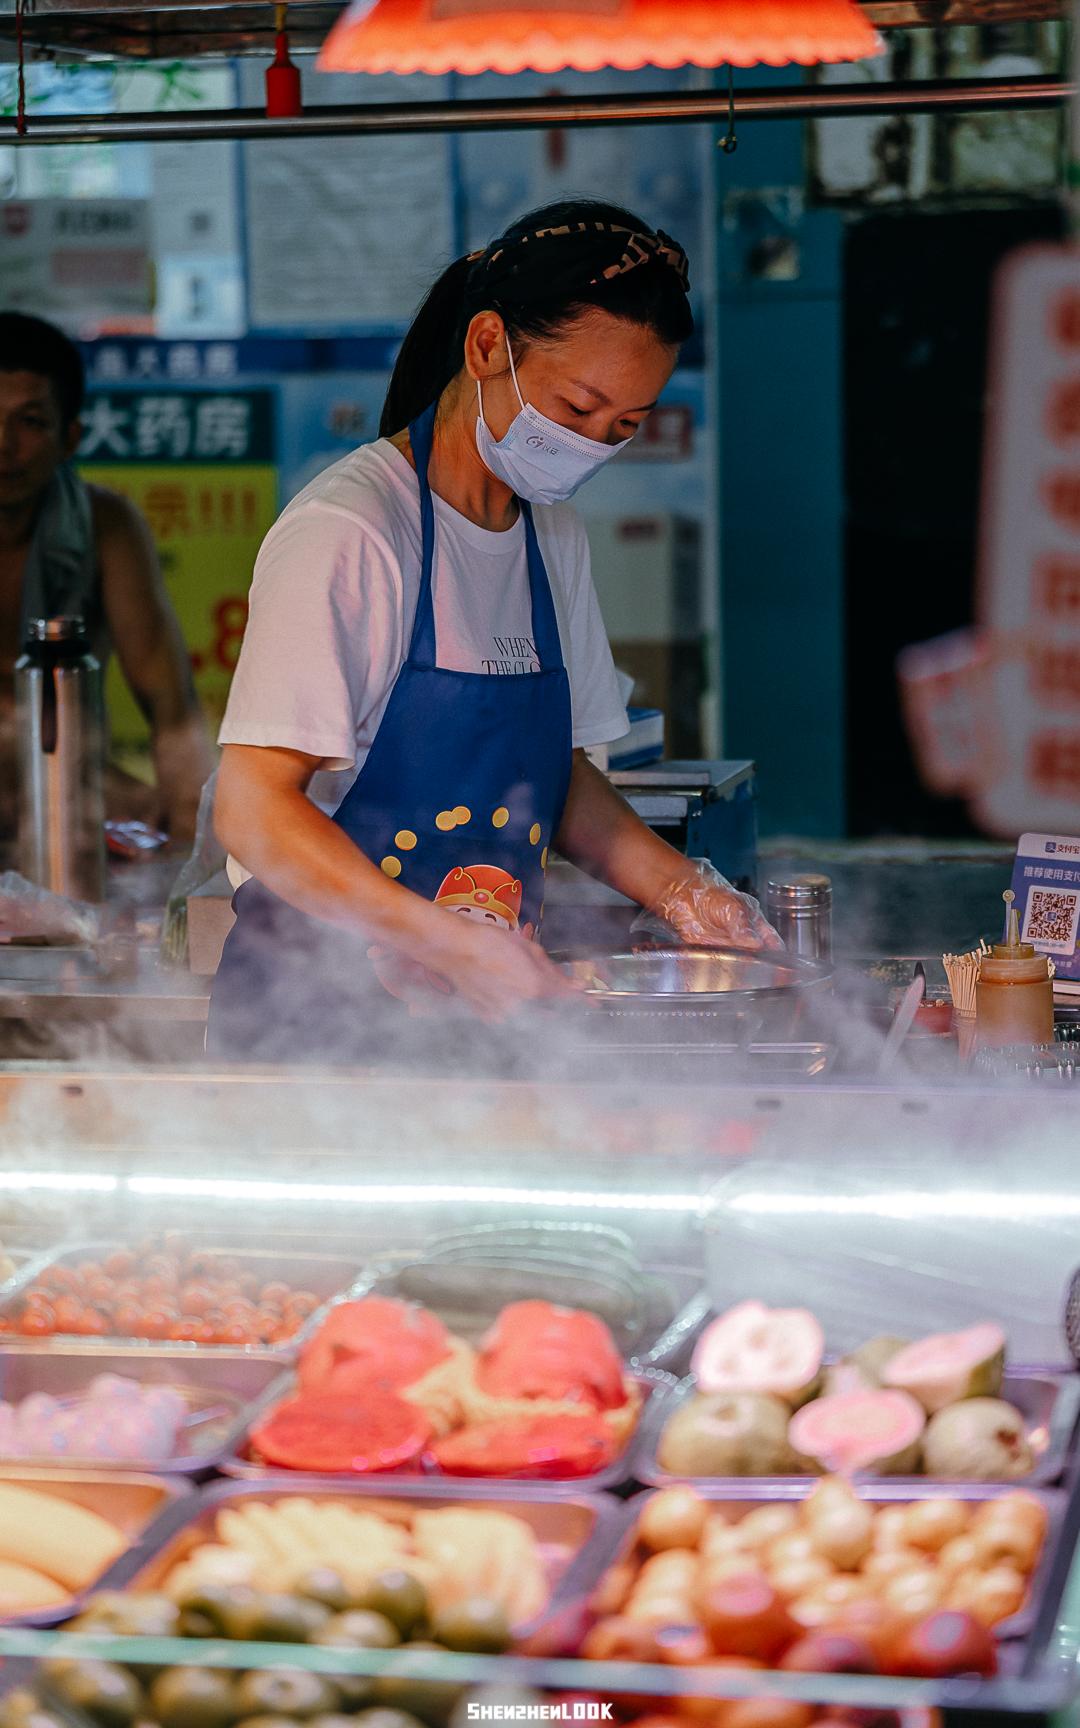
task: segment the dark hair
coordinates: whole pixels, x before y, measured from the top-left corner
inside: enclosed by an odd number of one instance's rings
[[[621,207],[584,198],[548,205],[523,217],[483,251],[458,260],[437,280],[419,308],[398,355],[381,416],[380,435],[386,436],[404,429],[440,396],[462,366],[465,334],[475,313],[489,308],[500,312],[510,339],[545,339],[590,310],[598,309],[653,331],[661,341],[675,348],[693,334],[686,257],[676,243]]]
[[[0,316],[0,371],[26,371],[47,377],[52,385],[65,427],[77,418],[82,409],[85,395],[85,377],[82,359],[77,347],[59,328],[37,317],[15,311],[1,311]]]

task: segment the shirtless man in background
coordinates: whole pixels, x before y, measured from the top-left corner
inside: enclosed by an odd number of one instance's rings
[[[106,777],[106,804],[110,817],[143,819],[166,829],[174,842],[191,842],[200,792],[213,767],[213,755],[194,691],[188,653],[165,589],[151,532],[139,512],[122,495],[82,482],[71,465],[80,441],[85,376],[78,349],[60,330],[40,319],[14,312],[0,312],[0,850],[11,846],[16,818],[14,668],[31,617],[73,615],[84,619],[91,648],[104,667],[112,649],[151,730],[156,786],[151,789],[111,768]]]

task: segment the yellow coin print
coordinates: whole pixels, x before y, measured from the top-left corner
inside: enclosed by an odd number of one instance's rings
[[[467,806],[459,805],[452,811],[456,824],[460,826],[468,824],[471,820],[472,812]]]
[[[492,815],[492,825],[497,829],[501,829],[506,826],[510,819],[510,813],[506,807],[498,807]]]
[[[548,862],[548,849],[546,846],[541,853],[540,861],[542,869],[546,870]]]
[[[381,868],[384,874],[391,878],[396,878],[400,876],[402,869],[401,860],[391,855],[384,858],[381,863]]]
[[[435,824],[437,829],[442,832],[449,832],[453,830],[457,824],[453,811],[445,810],[436,815]]]
[[[532,845],[536,845],[539,841],[541,837],[541,827],[539,823],[534,823],[531,828],[529,834],[529,840]]]
[[[400,851],[409,851],[414,850],[418,843],[416,834],[409,830],[402,830],[395,835],[394,844]]]

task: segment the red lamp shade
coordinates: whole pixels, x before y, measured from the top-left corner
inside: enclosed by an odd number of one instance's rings
[[[329,34],[318,59],[319,70],[404,74],[555,72],[566,70],[637,69],[648,65],[668,69],[684,66],[815,64],[868,58],[881,49],[877,35],[855,0],[353,0]]]

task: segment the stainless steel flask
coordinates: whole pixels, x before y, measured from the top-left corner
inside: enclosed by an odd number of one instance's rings
[[[102,668],[89,648],[84,623],[78,618],[58,617],[32,621],[15,673],[19,790],[17,858],[19,872],[32,882],[71,899],[98,903],[105,898],[104,789],[105,736]]]

